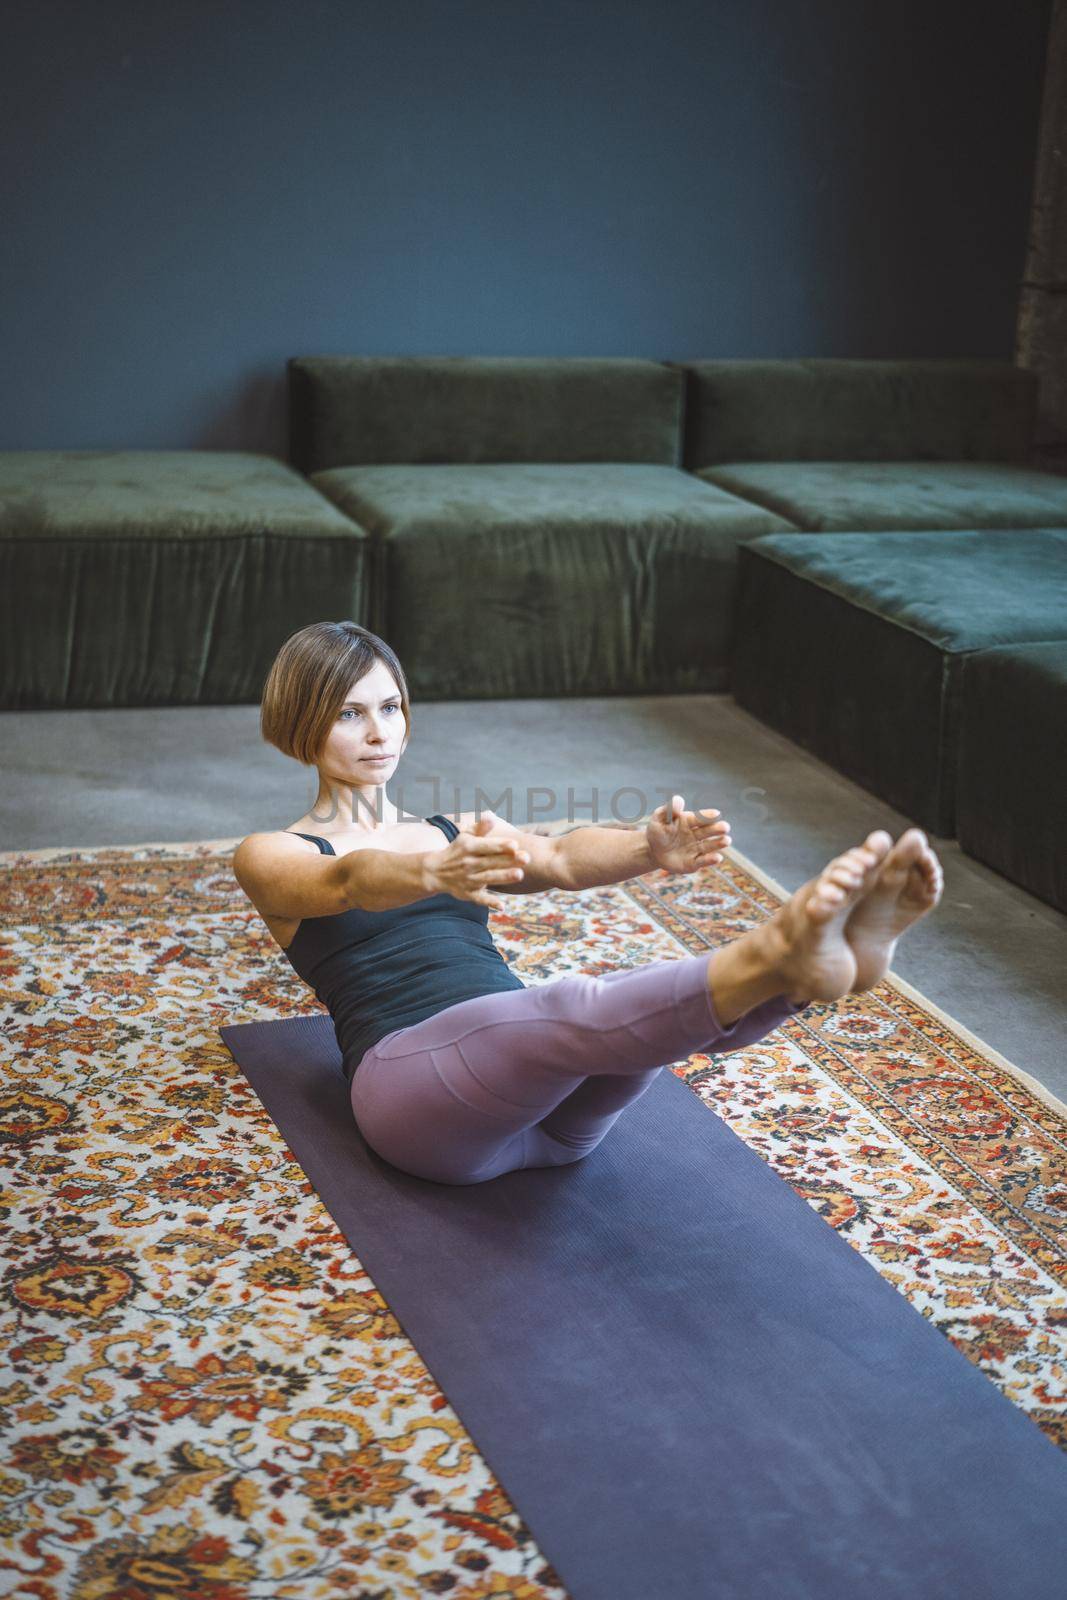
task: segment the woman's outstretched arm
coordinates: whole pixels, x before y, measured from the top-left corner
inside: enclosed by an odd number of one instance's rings
[[[617,829],[593,826],[584,826],[557,838],[557,862],[561,888],[576,890],[624,881],[654,870],[657,864],[652,855],[645,828]]]
[[[491,828],[486,837],[502,836],[515,840],[526,852],[528,857],[520,880],[494,882],[492,887],[495,894],[529,894],[557,888],[575,890],[625,880],[652,870],[656,864],[648,848],[645,830],[584,826],[566,835],[548,835],[520,830],[489,809],[476,813],[463,813],[460,820],[464,830],[472,831],[477,816],[490,818]]]
[[[561,835],[545,835],[519,830],[490,810],[462,814],[459,822],[464,831],[472,831],[476,818],[489,818],[487,837],[503,835],[518,841],[529,856],[521,880],[494,882],[493,889],[500,894],[532,893],[556,887],[574,891],[624,881],[660,868],[685,874],[720,862],[730,841],[730,826],[716,810],[709,813],[686,811],[682,797],[677,795],[654,811],[644,827],[619,828],[585,825]]]
[[[654,811],[645,827],[625,830],[584,826],[557,839],[563,888],[580,889],[625,880],[661,868],[672,872],[689,873],[705,866],[718,864],[731,841],[729,824],[714,810],[708,813],[685,811],[682,797],[677,795]]]
[[[558,888],[574,890],[626,880],[651,870],[657,865],[650,855],[644,829],[618,829],[583,826],[567,835],[549,835],[518,829],[492,812],[484,811],[479,815],[492,817],[492,833],[486,837],[503,836],[514,839],[527,852],[521,877],[515,881],[493,881],[493,894],[504,895],[532,894]],[[476,813],[463,813],[462,820],[465,825],[473,824]]]

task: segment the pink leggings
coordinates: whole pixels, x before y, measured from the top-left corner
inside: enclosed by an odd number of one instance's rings
[[[591,1152],[626,1108],[646,1091],[658,1072],[698,1051],[729,1052],[756,1041],[801,1009],[781,996],[756,1007],[726,1028],[715,1014],[707,979],[709,953],[616,971],[602,977],[568,976],[519,990],[497,992],[462,1001],[422,1021],[387,1034],[363,1055],[352,1080],[351,1105],[358,1127],[371,1148],[391,1164],[418,1177],[449,1184],[474,1184],[513,1170],[573,1163]]]

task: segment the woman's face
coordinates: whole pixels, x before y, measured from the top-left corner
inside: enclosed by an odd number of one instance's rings
[[[376,660],[372,668],[351,686],[326,741],[320,765],[332,776],[345,782],[363,786],[385,783],[393,774],[406,732],[400,693],[392,674],[384,662]]]

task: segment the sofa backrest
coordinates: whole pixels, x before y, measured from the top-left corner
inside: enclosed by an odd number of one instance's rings
[[[802,360],[714,360],[680,363],[687,375],[687,412],[684,462],[692,471],[715,464],[761,460],[943,460],[966,459],[1024,461],[1030,454],[1036,426],[1037,376],[1006,362],[964,359],[883,360],[818,358]]]
[[[636,359],[461,357],[302,357],[289,360],[290,444],[292,463],[305,473],[350,465],[511,462],[639,462],[674,466],[680,463],[684,373],[668,364]]]

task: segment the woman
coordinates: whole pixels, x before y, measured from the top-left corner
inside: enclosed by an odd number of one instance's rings
[[[450,1184],[474,1184],[512,1170],[572,1163],[590,1152],[663,1067],[698,1051],[725,1052],[753,1043],[813,1000],[827,1001],[869,987],[886,973],[899,933],[938,903],[942,886],[941,868],[921,831],[911,828],[895,843],[881,830],[835,859],[765,923],[712,952],[598,976],[572,975],[528,988],[508,966],[488,933],[488,912],[502,905],[496,895],[610,884],[656,869],[687,873],[721,861],[731,835],[724,819],[683,810],[680,795],[656,811],[643,831],[586,827],[555,839],[520,831],[489,811],[402,821],[384,791],[411,731],[409,696],[401,665],[385,641],[352,621],[310,624],[285,641],[268,675],[260,711],[263,738],[319,773],[313,811],[286,829],[247,836],[234,854],[235,876],[292,964],[333,1017],[355,1119],[368,1144],[390,1163],[414,1175]]]

